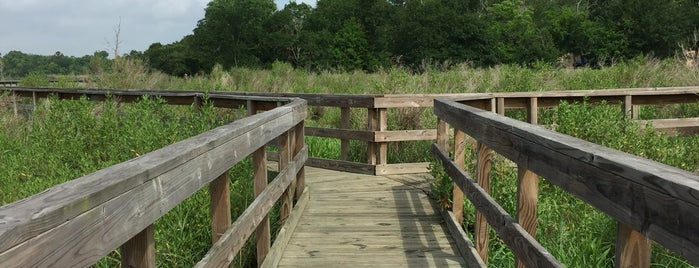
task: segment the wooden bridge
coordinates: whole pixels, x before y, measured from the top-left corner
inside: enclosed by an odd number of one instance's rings
[[[562,100],[620,103],[629,117],[636,118],[638,105],[699,102],[699,88],[681,88],[488,94],[417,95],[357,95],[272,94],[216,92],[67,90],[7,87],[16,114],[18,102],[34,102],[49,95],[68,99],[84,96],[97,101],[105,99],[107,94],[127,103],[145,95],[160,96],[170,104],[199,106],[205,98],[218,107],[246,107],[250,116],[122,163],[48,189],[36,195],[0,208],[0,267],[64,267],[89,266],[119,247],[123,267],[156,267],[153,222],[200,189],[209,185],[213,246],[196,267],[227,267],[248,239],[255,239],[259,267],[309,267],[360,266],[399,267],[486,266],[488,253],[488,229],[489,225],[516,255],[519,265],[530,267],[559,267],[563,265],[535,240],[538,178],[543,177],[619,221],[616,262],[619,267],[649,267],[650,239],[699,265],[699,175],[612,150],[534,126],[540,108],[555,106]],[[432,153],[454,181],[454,206],[451,211],[439,208],[429,197],[427,163],[387,163],[390,142],[409,142],[421,140],[435,140]],[[512,217],[489,196],[490,158],[495,152],[516,163],[518,171],[517,216]],[[239,218],[231,220],[228,169],[248,156],[252,156],[256,198]],[[432,107],[439,121],[437,129],[390,130],[387,123],[390,109]],[[305,126],[309,105],[340,108],[342,127],[331,129]],[[340,139],[340,159],[309,158],[304,135]],[[467,135],[477,141],[477,171],[475,180],[463,169]],[[278,202],[284,223],[272,245],[270,235],[269,211]],[[367,163],[350,162],[350,139],[367,143]],[[669,128],[676,133],[696,133],[696,119],[679,119]],[[350,129],[351,109],[366,109],[366,129]],[[461,224],[464,213],[478,213],[472,243]],[[503,117],[505,109],[526,109],[529,124]],[[464,196],[475,205],[477,211],[463,211]],[[279,172],[274,179],[268,179],[268,168]]]

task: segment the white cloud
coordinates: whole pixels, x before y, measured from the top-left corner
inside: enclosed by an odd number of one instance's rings
[[[115,28],[121,19],[121,54],[133,50],[143,51],[151,44],[155,42],[168,43],[179,40],[184,36],[191,33],[196,26],[197,21],[203,18],[207,0],[115,0],[105,1],[83,0],[0,0],[0,31],[5,36],[12,36],[12,38],[4,38],[0,44],[0,53],[4,54],[12,50],[19,50],[27,53],[40,54],[52,54],[58,50],[67,55],[78,56],[91,54],[95,51],[108,49],[107,40],[113,41]]]

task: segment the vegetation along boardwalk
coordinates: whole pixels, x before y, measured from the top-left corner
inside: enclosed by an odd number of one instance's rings
[[[459,254],[436,205],[428,196],[429,186],[425,174],[411,175],[377,176],[355,174],[307,167],[306,176],[307,187],[310,199],[301,214],[285,249],[281,254],[280,267],[348,267],[359,266],[390,267],[460,267],[466,265]]]

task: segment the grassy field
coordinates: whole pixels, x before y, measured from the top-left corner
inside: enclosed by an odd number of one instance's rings
[[[194,113],[191,107],[175,107],[164,105],[160,100],[146,99],[134,104],[121,104],[117,102],[93,103],[86,100],[68,101],[51,100],[42,102],[35,112],[23,117],[13,117],[5,99],[0,104],[0,127],[4,128],[0,136],[0,178],[3,189],[17,189],[0,192],[0,204],[6,204],[38,192],[50,186],[148,152],[235,119],[245,113],[231,113],[205,105],[201,113]],[[432,67],[417,75],[402,69],[385,70],[375,73],[311,73],[295,70],[286,64],[276,63],[271,70],[255,70],[238,68],[227,70],[216,68],[212,74],[195,76],[185,79],[146,71],[139,62],[117,61],[113,72],[93,74],[84,87],[128,89],[216,90],[235,91],[338,93],[442,93],[531,91],[699,85],[699,69],[686,67],[671,60],[661,61],[645,58],[638,59],[601,69],[563,69],[545,65],[529,68],[507,66],[479,69],[460,64],[447,69]],[[542,110],[540,122],[564,133],[692,171],[699,170],[699,141],[696,137],[672,138],[656,133],[625,119],[617,106],[596,106],[563,103],[554,109]],[[569,267],[609,267],[613,265],[615,223],[608,217],[543,180],[540,185],[539,232],[540,242]],[[157,259],[162,267],[188,267],[201,258],[209,246],[208,191],[203,189],[156,222]],[[515,169],[503,158],[495,157],[493,168],[493,195],[507,211],[515,214]],[[234,167],[231,191],[234,217],[242,212],[252,200],[251,164],[247,161]],[[389,113],[389,129],[433,128],[437,121],[428,109],[391,109]],[[428,150],[429,142],[391,143],[389,162],[429,161]],[[699,104],[642,107],[641,118],[699,117]],[[312,156],[339,158],[339,140],[310,137],[306,139]],[[513,254],[493,234],[490,260],[493,267],[513,266]],[[318,115],[307,122],[309,126],[339,126],[339,109],[313,108],[312,113]],[[654,249],[653,267],[692,267],[660,247]],[[446,204],[450,198],[450,184],[436,167],[434,190]],[[351,158],[355,161],[365,161],[366,143],[351,142]],[[255,266],[249,244],[236,261],[236,267]],[[32,74],[21,81],[24,86],[45,86],[49,83],[43,75]],[[363,127],[365,111],[352,111],[353,128]],[[118,253],[113,253],[96,265],[100,267],[117,266]],[[467,229],[475,220],[473,213],[464,213]],[[79,87],[65,78],[57,87]],[[507,116],[523,119],[524,114],[514,111]],[[467,166],[473,168],[474,162],[467,159]]]

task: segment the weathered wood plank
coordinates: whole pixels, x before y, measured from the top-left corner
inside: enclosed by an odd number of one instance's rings
[[[293,234],[310,199],[310,191],[306,188],[297,200],[296,206],[295,206],[287,220],[279,230],[276,239],[269,252],[266,259],[262,263],[261,267],[266,268],[270,268],[277,267],[290,240]]]
[[[226,266],[232,262],[234,257],[237,253],[244,245],[246,241],[256,228],[257,225],[266,217],[274,203],[288,187],[307,158],[307,148],[304,148],[289,164],[286,168],[279,173],[272,183],[267,186],[264,190],[237,219],[205,256],[195,267],[222,267]]]
[[[190,195],[247,155],[250,147],[260,146],[272,139],[285,128],[289,128],[305,118],[305,109],[302,100],[296,104],[237,121],[137,158],[96,172],[83,177],[51,188],[27,199],[2,207],[0,231],[0,262],[15,263],[20,266],[48,263],[63,266],[78,266],[90,264],[110,252]],[[14,254],[28,251],[42,252],[43,257]],[[259,139],[250,139],[251,135]],[[92,239],[93,243],[84,243]]]
[[[375,170],[375,166],[370,164],[345,161],[330,159],[318,158],[312,157],[307,160],[306,166],[328,169],[332,170],[349,172],[361,174],[374,174]]]
[[[155,252],[155,242],[153,225],[151,224],[135,236],[130,239],[120,247],[121,257],[121,267],[125,268],[138,267],[156,267]]]
[[[391,164],[376,165],[376,175],[388,175],[405,174],[424,173],[428,172],[429,162],[422,162],[418,163],[413,163]]]
[[[615,268],[638,267],[651,267],[651,247],[650,240],[636,231],[623,224],[619,223],[617,233],[617,239],[615,257]]]
[[[484,193],[488,195],[490,194],[490,182],[491,164],[491,150],[485,145],[479,142],[477,145],[477,168],[476,172],[477,176],[477,183]],[[476,249],[484,263],[488,264],[489,238],[488,221],[485,214],[479,208],[476,213],[475,237]],[[459,189],[465,190],[454,178],[455,184],[459,185]]]
[[[457,168],[456,166],[446,153],[442,151],[435,145],[433,145],[433,155],[442,162],[447,173],[464,191],[466,196],[479,210],[486,219],[489,224],[496,232],[501,239],[510,247],[517,257],[529,267],[564,267],[555,258],[532,237],[491,197],[472,179],[463,171]]]
[[[341,125],[340,127],[345,130],[350,129],[351,111],[349,107],[341,107]],[[350,142],[348,138],[342,138],[341,143],[340,160],[344,161],[348,161],[349,159],[350,146]]]
[[[457,129],[454,129],[454,161],[459,169],[465,170],[465,152],[466,148],[465,133]],[[463,224],[463,220],[464,200],[463,190],[456,185],[454,185],[453,190],[453,201],[452,208],[453,214],[455,218],[459,225]]]
[[[266,151],[264,145],[254,152],[252,156],[253,160],[253,191],[255,198],[258,198],[268,185],[266,158]],[[256,258],[258,267],[262,264],[266,257],[271,245],[270,224],[269,215],[265,214],[255,230]],[[282,167],[281,162],[280,163],[279,167]],[[282,199],[285,197],[282,193]],[[228,230],[227,228],[224,232]],[[284,165],[285,168],[286,163]]]
[[[374,132],[373,140],[379,142],[389,142],[406,141],[429,140],[435,140],[437,137],[437,129],[424,129],[422,130],[407,130],[385,131],[378,131]]]
[[[231,223],[230,189],[229,172],[227,171],[211,182],[209,187],[210,203],[211,224],[212,232],[212,244],[215,243],[230,225]]]
[[[521,167],[518,168],[517,183],[517,221],[522,227],[526,231],[534,238],[536,238],[537,222],[538,187],[538,175]],[[527,267],[517,259],[516,267],[521,268]]]
[[[468,267],[488,267],[485,263],[481,258],[472,241],[468,237],[466,233],[462,227],[461,228],[462,223],[457,220],[456,215],[445,209],[442,209],[441,211],[443,219],[446,223],[450,233],[455,242],[461,256],[465,261]]]
[[[343,139],[349,140],[370,141],[374,141],[375,135],[373,131],[364,130],[338,129],[326,128],[310,127],[306,127],[305,134],[309,136],[325,137]]]
[[[556,185],[682,256],[699,265],[699,255],[693,253],[699,251],[699,235],[694,227],[699,225],[699,214],[695,213],[699,208],[699,175],[591,143],[538,127],[506,118],[446,100],[436,100],[435,111],[439,117],[489,146],[504,156],[547,179]]]
[[[659,131],[661,131],[671,136],[679,136],[677,135],[686,136],[695,135],[699,134],[699,118],[679,118],[677,119],[657,119],[646,121],[640,121],[639,123],[643,126],[650,123],[653,128]]]

